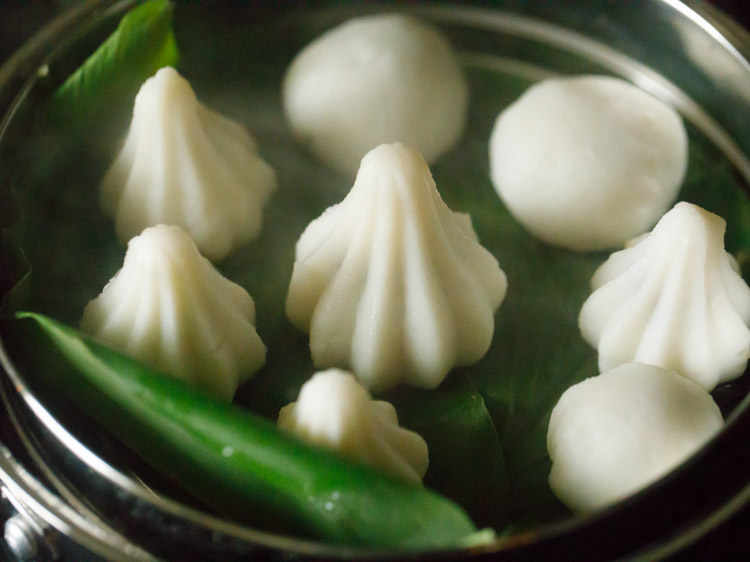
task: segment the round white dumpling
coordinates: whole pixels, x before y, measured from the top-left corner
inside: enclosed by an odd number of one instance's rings
[[[428,466],[428,447],[423,438],[415,432],[400,427],[395,408],[388,402],[373,399],[352,374],[338,369],[331,369],[317,373],[301,387],[298,400],[281,409],[278,419],[278,427],[310,443],[332,450],[345,457],[368,465],[405,480],[420,484]]]
[[[255,304],[245,289],[223,277],[199,251],[190,236],[176,226],[158,225],[147,229],[129,242],[123,266],[104,288],[101,294],[86,305],[80,325],[83,332],[91,334],[103,343],[130,355],[162,373],[179,378],[213,395],[230,400],[238,387],[265,363],[266,349],[255,329]]]
[[[552,412],[547,439],[547,449],[552,462],[549,484],[559,500],[576,512],[590,512],[615,502],[645,487],[674,468],[696,451],[723,427],[723,420],[719,409],[709,394],[698,385],[671,371],[639,363],[628,363],[572,386],[562,396]]]
[[[546,242],[576,251],[591,251],[620,246],[630,239],[650,229],[675,200],[685,174],[687,163],[687,135],[680,117],[672,108],[635,86],[620,79],[602,76],[584,76],[542,81],[529,89],[498,116],[490,140],[491,177],[497,192],[513,216],[534,235]]]
[[[188,232],[205,256],[213,260],[222,259],[236,247],[256,237],[261,229],[263,209],[276,185],[275,171],[259,156],[255,141],[243,126],[202,105],[188,82],[171,67],[164,67],[144,83],[136,96],[131,124],[124,146],[101,182],[101,200],[105,213],[113,217],[118,236],[123,244],[148,227],[160,224],[174,224]]]
[[[456,143],[464,128],[468,102],[468,88],[452,47],[438,31],[413,17],[397,14],[387,14],[354,18],[326,32],[301,51],[292,62],[285,76],[283,87],[284,109],[295,136],[323,161],[347,175],[354,176],[362,157],[371,149],[383,143],[401,142],[419,149],[428,163],[433,162]]]

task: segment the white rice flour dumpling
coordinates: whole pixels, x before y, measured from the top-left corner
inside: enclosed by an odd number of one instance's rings
[[[370,150],[383,143],[402,142],[418,149],[430,165],[455,145],[464,129],[468,105],[468,87],[455,52],[448,40],[434,27],[413,17],[395,13],[371,15],[353,18],[327,31],[307,46],[294,58],[284,77],[283,100],[286,117],[297,139],[324,162],[351,177],[355,175],[362,157]]]
[[[123,147],[102,181],[101,198],[104,211],[114,218],[118,237],[124,243],[147,227],[163,223],[177,225],[190,234],[204,255],[213,260],[221,260],[238,245],[253,239],[260,232],[263,208],[276,185],[275,171],[259,157],[255,141],[244,127],[199,103],[189,83],[170,67],[164,67],[144,83],[136,97],[131,125]]]
[[[597,271],[592,280],[593,292],[584,304],[579,316],[579,325],[584,339],[599,351],[599,370],[605,371],[623,363],[634,361],[656,365],[679,373],[710,391],[718,384],[739,376],[745,370],[750,353],[750,288],[736,270],[736,262],[724,249],[725,220],[690,203],[680,202],[659,221],[652,232],[630,247],[614,253]]]
[[[298,400],[281,409],[278,420],[278,427],[310,443],[330,449],[347,458],[358,461],[410,482],[421,483],[428,466],[428,450],[426,442],[416,433],[399,426],[396,410],[389,402],[372,399],[369,394],[350,373],[337,369],[330,369],[316,374],[301,387]]]
[[[106,344],[140,360],[160,372],[177,377],[211,394],[231,400],[237,388],[265,363],[266,349],[255,329],[255,308],[253,300],[243,288],[223,277],[199,251],[189,236],[176,226],[159,225],[147,229],[129,242],[123,266],[104,288],[102,293],[85,306],[80,328]]]
[[[515,218],[532,234],[548,243],[576,251],[599,250],[622,246],[626,241],[647,231],[674,203],[686,172],[688,156],[688,137],[680,116],[673,108],[632,84],[612,76],[583,76],[545,79],[525,91],[521,97],[501,112],[494,126],[489,146],[491,175],[496,191]]]
[[[369,390],[380,391],[404,382],[419,387],[436,388],[453,366],[475,363],[488,351],[494,329],[494,314],[505,296],[507,281],[495,258],[480,245],[467,217],[452,212],[441,199],[429,169],[419,152],[398,143],[375,148],[363,158],[355,183],[346,198],[309,224],[296,245],[296,258],[286,304],[287,316],[298,328],[309,333],[313,361],[317,368],[337,367],[350,369]]]
[[[572,386],[564,393],[553,410],[549,424],[547,447],[552,463],[549,483],[556,496],[574,511],[584,513],[597,510],[636,492],[666,474],[694,453],[722,428],[724,424],[720,410],[710,395],[698,385],[674,372],[651,365],[628,363]]]

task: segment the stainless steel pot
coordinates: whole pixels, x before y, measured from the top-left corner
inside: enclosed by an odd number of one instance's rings
[[[369,553],[264,533],[226,521],[176,501],[140,482],[124,464],[83,444],[59,422],[28,388],[23,372],[13,361],[13,351],[0,344],[3,405],[0,441],[0,477],[4,499],[5,539],[9,551],[21,560],[152,560],[337,559],[367,558]],[[678,107],[686,119],[720,149],[746,183],[750,181],[750,36],[732,20],[705,4],[653,0],[619,6],[604,2],[542,2],[468,5],[428,4],[409,7],[442,26],[472,29],[471,41],[459,46],[487,64],[516,65],[518,72],[563,71],[552,63],[539,67],[524,59],[521,50],[513,60],[495,56],[492,45],[503,38],[543,45],[563,55],[564,64],[601,67],[625,77]],[[739,382],[717,391],[725,394],[728,416],[727,428],[704,449],[673,473],[637,495],[597,515],[569,519],[497,541],[489,546],[433,555],[435,559],[563,560],[660,559],[687,546],[750,503],[750,458],[746,445],[750,430],[750,402],[747,373]],[[0,68],[0,143],[39,77],[71,43],[99,25],[110,25],[134,4],[133,0],[89,2],[76,5],[47,26]],[[283,8],[259,7],[237,16],[257,21]],[[394,553],[393,559],[421,559],[422,556]],[[348,6],[339,10],[353,12],[360,8]]]

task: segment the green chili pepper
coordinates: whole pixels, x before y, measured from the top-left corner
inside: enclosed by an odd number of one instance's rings
[[[175,480],[201,500],[219,511],[244,521],[274,520],[296,531],[335,543],[394,548],[439,548],[466,544],[476,529],[463,510],[444,497],[421,486],[401,482],[363,466],[351,464],[330,453],[306,445],[280,432],[273,424],[242,409],[204,396],[180,381],[151,372],[145,366],[82,336],[75,330],[39,314],[19,313],[17,320],[3,323],[3,337],[22,361],[24,373],[29,369],[47,380],[153,466]]]

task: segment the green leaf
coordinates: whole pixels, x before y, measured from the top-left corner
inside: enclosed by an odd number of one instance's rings
[[[272,423],[241,409],[207,397],[175,379],[153,372],[125,356],[87,339],[76,331],[40,314],[19,313],[19,320],[2,324],[3,341],[10,342],[15,352],[23,355],[26,369],[33,366],[35,376],[43,377],[151,464],[174,479],[207,504],[244,521],[267,527],[270,521],[282,529],[293,529],[331,542],[393,548],[437,548],[454,546],[476,539],[474,526],[461,508],[424,487],[395,480],[363,466],[348,463],[329,452],[313,448],[283,434]]]
[[[0,208],[0,314],[12,307],[11,301],[18,302],[22,300],[23,281],[28,278],[32,267],[25,256],[18,238],[15,225],[18,221],[19,212],[16,198],[10,188],[10,180],[6,179],[5,171],[0,169],[0,201],[4,202]]]
[[[711,153],[701,150],[700,146],[690,145],[690,169],[683,186],[682,198],[718,215],[726,221],[725,245],[727,250],[738,259],[744,279],[750,282],[750,205],[748,205],[748,188],[746,183],[744,190],[736,188],[743,183],[738,172],[727,160],[712,157]]]
[[[510,493],[506,467],[503,453],[493,421],[485,405],[484,399],[467,377],[457,373],[435,390],[400,389],[385,397],[396,406],[401,424],[417,432],[426,440],[430,453],[430,464],[424,481],[426,485],[438,490],[467,509],[473,520],[480,526],[506,526],[510,520],[510,515],[514,508],[514,501]]]
[[[18,242],[9,231],[0,227],[0,313],[19,305],[13,304],[23,300],[22,294],[24,286],[23,281],[30,275],[31,267]]]
[[[56,289],[69,295],[70,302],[80,307],[93,295],[79,289],[88,281],[93,290],[100,288],[113,271],[108,265],[120,260],[120,244],[113,235],[100,234],[111,224],[105,216],[91,217],[91,211],[98,208],[96,186],[125,133],[136,93],[144,81],[165,65],[175,65],[179,58],[172,25],[173,5],[167,0],[149,0],[138,5],[122,17],[116,30],[47,98],[42,98],[42,119],[34,122],[24,106],[5,134],[6,147],[2,167],[12,173],[12,189],[3,184],[0,197],[6,204],[0,208],[0,224],[3,228],[0,283],[0,300],[20,279],[24,282],[6,303],[6,308],[20,309],[29,300],[42,310],[46,299],[57,299],[45,284],[56,275],[53,254],[64,258],[59,269],[67,272],[75,266],[79,275],[52,282]],[[98,255],[99,264],[86,259],[76,268],[75,259],[66,259],[70,252],[85,256]],[[80,229],[71,217],[89,215],[89,223]],[[11,218],[8,208],[11,202],[19,202],[20,209]],[[71,162],[88,162],[82,166],[69,166],[64,178],[59,172]],[[48,234],[51,230],[56,233],[54,246],[49,244]],[[48,265],[34,270],[32,275],[29,262]],[[40,91],[45,92],[47,78],[40,78]],[[28,96],[33,102],[40,99],[37,94]],[[101,260],[108,251],[113,258]],[[55,181],[50,187],[50,177],[55,175]],[[60,61],[50,63],[55,69]],[[58,66],[66,67],[67,60]],[[79,185],[72,190],[70,184]]]
[[[125,15],[114,32],[55,92],[47,111],[52,122],[65,127],[74,127],[81,131],[86,131],[89,125],[106,116],[111,106],[131,105],[136,93],[144,81],[162,67],[176,64],[178,59],[177,47],[172,27],[172,6],[168,0],[150,0],[140,5]]]

